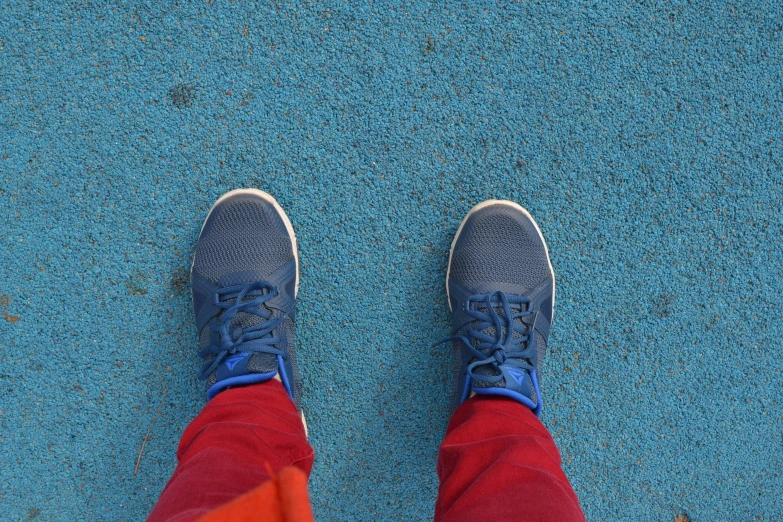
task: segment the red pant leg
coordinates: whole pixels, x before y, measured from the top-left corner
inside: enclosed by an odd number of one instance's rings
[[[435,520],[441,522],[486,520],[496,522],[509,520],[534,522],[543,521],[565,522],[585,520],[576,496],[560,465],[560,455],[550,434],[531,410],[513,400],[504,397],[474,396],[461,405],[452,417],[440,449],[437,469],[440,480],[439,494],[436,505]]]
[[[271,380],[264,383],[229,389],[220,393],[210,401],[184,432],[178,448],[178,465],[148,519],[149,522],[182,522],[195,520],[206,513],[252,490],[270,478],[269,469],[275,474],[287,466],[296,466],[309,475],[313,462],[314,453],[306,438],[303,424],[295,406],[279,381]]]

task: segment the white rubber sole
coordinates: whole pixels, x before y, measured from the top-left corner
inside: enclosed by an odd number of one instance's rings
[[[295,259],[296,268],[295,297],[297,296],[299,287],[300,271],[298,249],[298,245],[292,225],[288,217],[285,212],[273,196],[263,191],[256,189],[235,189],[224,194],[213,204],[204,221],[200,230],[199,238],[204,227],[212,212],[221,202],[230,197],[241,194],[257,196],[272,204],[276,211],[280,214],[292,243],[293,252]],[[195,256],[191,268],[192,273]]]
[[[554,271],[549,254],[548,247],[540,229],[530,213],[522,206],[514,202],[506,200],[487,200],[474,206],[463,219],[452,241],[450,249],[446,278],[446,290],[448,303],[451,311],[451,306],[449,290],[449,278],[453,252],[457,239],[469,217],[474,213],[486,207],[494,205],[501,205],[510,207],[523,213],[533,224],[544,245],[548,263],[553,279],[553,310],[555,301],[554,297],[556,288]]]

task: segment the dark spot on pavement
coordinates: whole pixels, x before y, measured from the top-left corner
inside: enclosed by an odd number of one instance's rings
[[[172,289],[179,293],[184,293],[187,287],[188,277],[188,272],[183,269],[177,269],[172,277],[171,285]]]
[[[248,92],[244,94],[242,99],[240,103],[241,106],[247,106],[249,103],[254,97],[255,96],[251,93]]]
[[[425,43],[424,47],[422,51],[424,55],[428,55],[436,50],[436,47],[435,42],[432,38],[428,36]]]
[[[179,108],[186,108],[191,106],[195,98],[194,88],[190,85],[184,84],[179,84],[172,87],[169,91],[169,97],[173,105]]]
[[[657,309],[661,316],[666,317],[670,316],[672,306],[674,299],[671,295],[667,294],[661,294],[658,299],[656,305]]]
[[[14,316],[9,314],[4,311],[3,314],[4,318],[9,322],[14,323],[19,321],[21,317]]]
[[[147,281],[146,275],[139,271],[137,271],[126,281],[125,285],[130,295],[145,295],[148,291],[146,287]]]
[[[41,512],[41,510],[37,508],[33,508],[29,510],[28,515],[28,520],[32,520],[39,516]]]

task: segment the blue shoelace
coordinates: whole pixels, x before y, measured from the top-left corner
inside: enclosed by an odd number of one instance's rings
[[[535,357],[535,336],[533,332],[539,312],[528,311],[530,300],[521,296],[507,295],[498,291],[489,294],[475,295],[468,298],[466,311],[474,320],[465,333],[446,338],[443,342],[461,340],[475,359],[468,367],[467,372],[470,379],[492,385],[500,382],[503,378],[499,370],[500,365],[512,366],[528,372],[535,369],[528,361]],[[479,374],[474,371],[481,366],[491,366],[495,371],[490,374]],[[471,307],[471,303],[478,303],[479,307]],[[502,308],[502,315],[497,312],[496,308]],[[489,333],[493,327],[494,335]]]
[[[281,339],[272,333],[284,320],[286,316],[274,317],[272,312],[263,304],[277,295],[277,289],[268,282],[262,281],[248,284],[226,287],[218,291],[216,295],[215,304],[225,310],[220,317],[217,331],[219,335],[219,345],[211,344],[198,353],[203,359],[212,354],[216,355],[204,364],[199,374],[199,379],[206,380],[225,358],[238,352],[259,352],[286,356],[277,346]],[[241,312],[252,314],[262,317],[263,321],[248,327],[231,326],[236,315]]]

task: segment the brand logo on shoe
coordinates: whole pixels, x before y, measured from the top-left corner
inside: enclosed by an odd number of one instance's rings
[[[524,379],[526,374],[525,373],[508,369],[508,373],[512,378],[513,380],[517,382],[518,385],[522,385]]]
[[[233,370],[236,365],[250,354],[246,352],[242,352],[233,355],[226,359],[225,363],[229,370]]]

